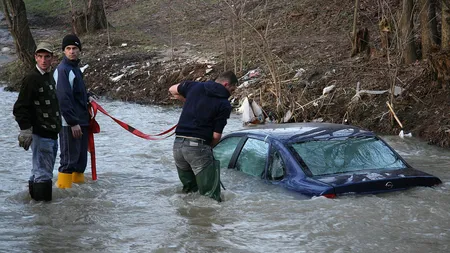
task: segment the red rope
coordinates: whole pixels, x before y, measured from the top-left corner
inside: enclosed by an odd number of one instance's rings
[[[96,122],[95,118],[98,110],[112,119],[122,127],[131,133],[139,137],[149,140],[162,140],[171,136],[175,133],[174,129],[178,126],[175,125],[169,129],[157,134],[152,135],[144,133],[138,130],[126,123],[119,120],[111,115],[99,105],[96,101],[92,101],[89,105],[89,111],[91,116],[89,128],[89,133],[88,140],[89,142],[88,149],[91,155],[91,161],[92,179],[95,180],[97,179],[96,168],[95,150],[94,137],[94,133],[100,133],[100,125]],[[169,135],[165,135],[169,133]]]

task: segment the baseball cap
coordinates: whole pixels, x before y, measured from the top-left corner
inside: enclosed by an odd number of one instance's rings
[[[36,54],[39,51],[43,50],[48,52],[52,54],[53,54],[53,47],[50,43],[46,42],[42,42],[38,44],[36,49],[35,52]]]

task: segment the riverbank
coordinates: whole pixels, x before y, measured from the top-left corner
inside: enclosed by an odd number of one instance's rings
[[[83,45],[82,65],[89,65],[84,74],[90,90],[101,96],[137,103],[171,105],[178,102],[169,99],[167,89],[173,84],[186,79],[197,80],[207,80],[213,78],[225,69],[238,69],[242,86],[235,94],[233,100],[236,107],[245,96],[254,99],[274,121],[283,122],[322,121],[340,123],[346,122],[384,134],[398,134],[402,129],[432,144],[445,147],[450,145],[449,89],[444,85],[439,85],[433,79],[426,61],[418,62],[409,66],[397,65],[398,59],[393,51],[389,59],[381,51],[380,39],[377,30],[376,6],[369,1],[362,1],[359,27],[367,27],[371,33],[371,55],[362,55],[350,58],[351,44],[348,38],[352,20],[353,2],[304,0],[293,3],[287,0],[266,2],[250,1],[246,6],[235,6],[235,10],[249,22],[237,21],[230,12],[231,7],[222,2],[213,4],[202,1],[160,0],[150,1],[136,0],[120,1],[108,0],[107,5],[107,15],[111,26],[109,31],[81,37]],[[50,9],[43,15],[39,6],[26,0],[32,30],[53,31],[35,39],[49,37],[58,48],[60,40],[70,29],[69,18],[69,9],[56,11]],[[388,91],[393,83],[398,87],[393,100],[393,106],[403,128],[392,117],[386,104],[391,99]],[[52,26],[42,20],[44,15],[54,15]],[[252,70],[260,75],[244,80],[246,74]],[[376,96],[365,91],[381,91]]]

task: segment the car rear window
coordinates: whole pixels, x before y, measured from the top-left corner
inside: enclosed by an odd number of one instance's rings
[[[335,140],[332,139],[328,140],[312,141],[293,144],[293,148],[306,164],[308,168],[314,176],[349,172],[372,169],[391,170],[402,168],[406,168],[406,164],[382,141],[374,137],[358,137],[356,138],[351,138]]]

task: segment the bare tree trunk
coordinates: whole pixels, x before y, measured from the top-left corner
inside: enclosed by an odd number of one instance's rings
[[[244,51],[244,41],[245,39],[243,34],[244,30],[243,23],[241,22],[238,23],[239,27],[240,45],[240,61],[239,72],[236,73],[244,72],[243,71]],[[241,1],[239,14],[238,19],[238,20],[244,18],[244,13],[246,1]]]
[[[357,27],[357,20],[359,5],[359,0],[355,0],[353,23],[352,30],[352,50],[351,55],[352,57],[356,55],[358,50],[357,47],[357,31],[356,33]]]
[[[236,15],[232,18],[232,29],[233,47],[233,57],[234,69],[234,73],[237,73],[237,55],[236,57],[237,51],[236,53],[237,49],[236,43],[237,38],[235,30],[236,25],[236,21],[235,17],[238,15],[234,14]],[[234,13],[236,13],[235,9],[234,11],[233,9]]]
[[[222,32],[224,43],[224,67],[223,72],[225,72],[228,68],[228,46],[226,33],[224,27],[225,27],[222,20],[220,20],[220,23],[222,28]]]
[[[436,7],[432,8],[432,0],[420,0],[420,21],[421,31],[422,53],[422,58],[427,58],[430,53],[432,48],[436,46],[436,34],[433,34],[434,31],[437,31],[437,24],[435,14],[435,8]]]
[[[108,28],[105,7],[103,0],[88,0],[90,1],[84,0],[85,6],[83,12],[77,11],[72,11],[72,24],[74,33],[78,34],[91,33],[100,30]]]
[[[109,27],[109,23],[108,23],[106,11],[105,0],[102,0],[103,5],[103,9],[105,17],[106,22],[106,26],[108,41],[108,47],[112,46],[111,45],[110,34]]]
[[[430,23],[430,27],[433,40],[432,40],[435,44],[439,45],[440,43],[440,37],[438,33],[438,25],[436,11],[437,1],[439,0],[430,0]]]
[[[442,39],[441,46],[442,50],[446,50],[450,49],[450,8],[448,0],[442,0]]]
[[[404,63],[409,64],[415,62],[417,59],[415,44],[413,33],[413,10],[414,0],[403,0],[403,5],[400,28],[401,32],[401,39]]]
[[[32,68],[35,64],[34,56],[34,52],[36,45],[33,37],[29,28],[26,11],[25,5],[23,0],[1,0],[6,20],[8,22],[11,34],[13,36],[17,53],[20,60],[25,66],[27,68]]]
[[[107,20],[105,14],[103,0],[90,0],[90,2],[88,8],[88,22],[87,26],[88,32],[91,32],[103,29],[106,29],[107,25]]]

